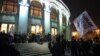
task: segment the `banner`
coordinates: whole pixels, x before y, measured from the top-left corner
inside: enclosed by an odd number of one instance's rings
[[[97,28],[96,26],[89,15],[85,10],[84,12],[77,17],[73,22],[77,30],[80,35],[80,37],[81,37],[87,33],[87,32]]]

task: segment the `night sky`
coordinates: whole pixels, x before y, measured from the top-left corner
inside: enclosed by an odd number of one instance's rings
[[[71,17],[70,18],[71,22],[77,17],[84,11],[87,11],[90,16],[94,22],[97,26],[98,27],[100,28],[100,22],[99,24],[100,20],[100,4],[99,0],[62,0],[68,7],[71,13]]]

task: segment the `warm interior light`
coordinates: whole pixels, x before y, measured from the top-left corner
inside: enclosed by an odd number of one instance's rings
[[[76,32],[72,32],[72,36],[75,36],[73,37],[78,36],[78,33]]]
[[[98,29],[94,31],[96,31],[96,34],[100,34],[100,30]]]
[[[43,29],[42,31],[42,26],[40,26],[40,28],[39,32],[42,33]]]
[[[31,27],[31,33],[35,34],[40,33],[42,33],[43,29],[42,30],[42,26],[36,25],[32,26]]]
[[[57,35],[57,29],[55,28],[51,28],[51,35]]]
[[[7,24],[1,24],[1,32],[5,31],[3,32],[7,33]]]
[[[51,34],[54,35],[54,28],[51,29]]]
[[[14,24],[9,24],[8,31],[9,32],[13,30],[14,30]]]
[[[31,29],[31,33],[35,34],[35,26],[32,26]]]
[[[39,29],[40,30],[38,25],[36,25],[36,34],[39,33]]]
[[[55,29],[55,35],[57,35],[57,29]]]

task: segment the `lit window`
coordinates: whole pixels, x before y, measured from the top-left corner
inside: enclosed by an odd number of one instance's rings
[[[3,32],[8,33],[6,32],[14,31],[14,26],[16,25],[12,24],[8,24],[4,23],[6,24],[1,24],[1,29],[0,27],[1,32]]]
[[[54,28],[51,29],[51,34],[54,35]]]
[[[36,25],[32,26],[31,27],[31,33],[35,34],[40,33],[42,33],[42,26]]]
[[[51,28],[51,34],[53,35],[57,35],[57,29],[55,28]]]
[[[41,34],[43,30],[42,31],[42,27],[41,25],[39,31]]]
[[[1,32],[3,32],[7,33],[7,24],[1,24]]]
[[[31,26],[31,33],[35,34],[36,33],[35,28],[36,30],[35,26]]]
[[[55,29],[55,35],[57,35],[57,29]]]
[[[13,31],[14,31],[14,24],[9,24],[8,31],[8,32]]]
[[[39,29],[40,30],[38,25],[36,25],[36,34],[39,33]]]

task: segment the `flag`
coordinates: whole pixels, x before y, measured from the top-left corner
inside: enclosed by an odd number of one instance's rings
[[[97,27],[94,23],[89,15],[85,10],[84,12],[77,17],[73,22],[76,28],[76,29],[80,35],[80,37],[81,37],[87,33],[88,32],[92,30],[97,28]]]

